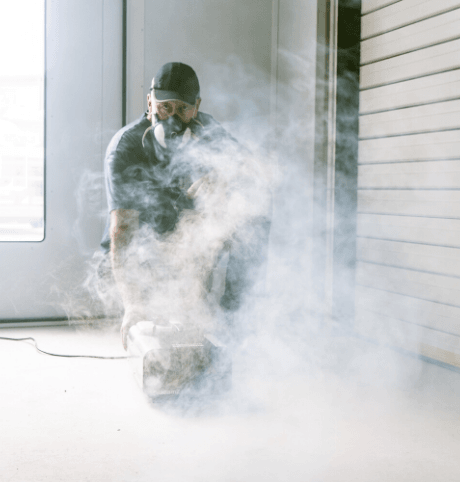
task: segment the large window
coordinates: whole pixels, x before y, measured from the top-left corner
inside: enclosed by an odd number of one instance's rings
[[[1,9],[0,22],[0,128],[0,241],[40,241],[44,239],[44,98],[45,63],[44,42],[45,9],[44,0],[15,0],[9,2],[5,2]]]

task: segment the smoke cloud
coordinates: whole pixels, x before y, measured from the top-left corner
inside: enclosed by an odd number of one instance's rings
[[[280,61],[291,75],[279,79],[276,124],[269,124],[270,79],[267,74],[243,63],[234,55],[221,64],[208,66],[214,80],[212,92],[202,94],[211,109],[218,106],[216,118],[230,132],[244,149],[236,148],[232,142],[189,148],[164,172],[165,179],[187,174],[194,182],[208,172],[195,197],[195,210],[185,210],[173,233],[159,236],[144,228],[130,247],[130,253],[138,258],[140,269],[131,275],[143,285],[152,319],[192,321],[212,330],[226,315],[218,304],[223,290],[221,278],[212,289],[210,275],[218,263],[225,272],[231,240],[247,247],[245,262],[249,263],[266,232],[254,227],[254,220],[269,218],[271,223],[268,252],[261,267],[250,269],[252,277],[239,308],[230,315],[238,333],[240,355],[254,359],[248,365],[260,366],[260,359],[265,357],[271,373],[294,370],[304,372],[307,365],[314,371],[349,356],[329,349],[331,326],[325,323],[312,295],[315,283],[312,261],[315,257],[314,248],[325,233],[314,230],[313,159],[315,136],[314,102],[315,98],[313,77],[304,75],[314,67],[315,51],[305,50],[302,55],[280,50]],[[88,267],[88,274],[80,293],[71,293],[65,306],[71,318],[89,318],[95,313],[103,317],[120,319],[122,312],[119,294],[111,276],[106,276],[110,268],[102,253],[96,253]],[[85,173],[77,192],[80,209],[85,212],[96,206],[103,179],[100,173]],[[351,108],[338,119],[339,146],[344,146],[343,155],[349,155],[348,145],[358,141],[345,130],[354,120]],[[346,70],[337,82],[340,95],[349,95],[350,89],[357,88],[356,79]],[[349,280],[354,267],[347,260],[337,276]],[[355,205],[344,197],[340,209],[353,212]],[[340,182],[346,184],[354,175],[352,168],[347,176],[346,168]],[[350,319],[337,319],[334,324],[350,325]],[[78,218],[73,229],[78,240],[80,228]],[[344,162],[348,167],[356,161],[348,157]],[[238,89],[228,87],[230,77]],[[258,346],[258,356],[251,345]],[[102,218],[106,212],[96,214]],[[240,94],[226,95],[232,91]]]

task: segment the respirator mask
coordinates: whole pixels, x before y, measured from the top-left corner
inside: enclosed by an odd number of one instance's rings
[[[155,139],[162,148],[171,152],[181,149],[190,141],[192,134],[191,128],[181,120],[178,116],[174,115],[164,120],[157,120],[153,128],[153,134]]]
[[[178,116],[174,115],[167,118],[161,121],[155,114],[155,123],[144,132],[142,142],[144,149],[148,155],[154,154],[157,160],[161,162],[169,161],[175,154],[180,152],[192,140],[192,136],[195,137],[192,130],[194,123],[193,119],[189,124],[184,123]]]

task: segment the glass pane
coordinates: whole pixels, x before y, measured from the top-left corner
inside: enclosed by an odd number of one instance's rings
[[[0,50],[0,241],[41,241],[44,237],[44,74],[45,70],[44,57],[44,17],[45,13],[44,0],[15,0],[4,3],[1,10],[0,21],[0,42],[2,46]]]

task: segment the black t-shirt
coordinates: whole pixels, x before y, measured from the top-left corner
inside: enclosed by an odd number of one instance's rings
[[[146,135],[153,134],[148,130],[152,125],[146,113],[136,121],[122,128],[112,139],[107,149],[104,163],[108,211],[108,216],[105,230],[101,244],[102,249],[107,253],[110,249],[110,211],[118,209],[132,209],[138,211],[140,227],[146,225],[152,228],[159,235],[173,230],[183,209],[193,208],[193,202],[186,197],[186,191],[193,181],[197,173],[196,165],[189,165],[185,162],[175,163],[160,161],[151,150],[144,149],[143,140]],[[201,130],[206,136],[214,139],[231,138],[225,130],[209,115],[202,113],[198,113],[197,120]]]

